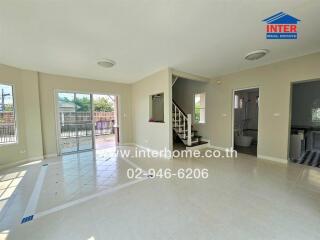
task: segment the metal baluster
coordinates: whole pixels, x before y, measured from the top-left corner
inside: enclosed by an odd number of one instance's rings
[[[178,127],[180,133],[180,129],[181,115],[181,111],[179,110],[178,124]]]
[[[184,136],[184,140],[186,137],[186,131],[185,122],[186,120],[184,116],[183,119],[183,124]]]
[[[174,105],[175,107],[175,127],[177,127],[177,109],[176,105]]]

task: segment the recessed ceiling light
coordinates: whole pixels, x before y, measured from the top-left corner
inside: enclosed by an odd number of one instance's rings
[[[100,59],[102,60],[98,60],[97,64],[102,67],[106,68],[110,68],[114,66],[116,64],[115,61],[108,59]]]
[[[268,51],[270,50],[264,49],[260,49],[262,50],[251,51],[253,52],[248,53],[245,57],[246,60],[251,60],[249,61],[256,60],[257,60],[263,57],[270,52]]]

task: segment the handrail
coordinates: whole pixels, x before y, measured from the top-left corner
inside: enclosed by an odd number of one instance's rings
[[[182,110],[182,109],[178,107],[174,101],[171,103],[173,104],[174,114],[174,127],[177,128],[178,126],[179,130],[181,127],[183,131],[183,138],[186,139],[187,137],[187,145],[191,147],[192,141],[191,142],[192,137],[191,136],[192,132],[191,127],[192,126],[191,119],[191,114],[185,114]],[[181,118],[182,116],[183,124],[182,126],[180,125],[181,121]],[[178,121],[177,119],[178,117]]]
[[[177,103],[172,99],[172,103],[175,105],[176,105],[177,108],[182,112],[185,117],[187,117],[187,115]]]

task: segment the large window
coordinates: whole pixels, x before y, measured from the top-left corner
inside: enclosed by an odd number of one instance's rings
[[[205,93],[201,93],[199,94],[195,94],[194,103],[195,122],[198,123],[205,123]]]
[[[13,91],[13,87],[9,85],[6,85],[0,84],[0,144],[14,143],[17,142],[16,132],[15,111],[14,102]]]

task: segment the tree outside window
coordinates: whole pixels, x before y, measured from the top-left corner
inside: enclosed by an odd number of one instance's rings
[[[201,93],[199,94],[195,94],[194,101],[194,119],[196,123],[205,123],[205,93]]]

